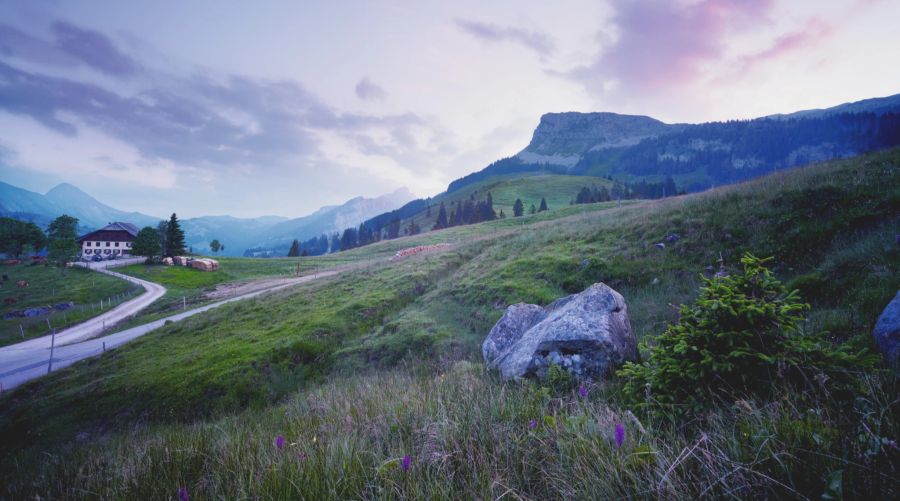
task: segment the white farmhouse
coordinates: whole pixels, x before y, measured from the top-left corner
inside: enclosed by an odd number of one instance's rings
[[[121,222],[113,222],[102,228],[87,234],[77,239],[82,249],[82,259],[87,260],[94,260],[96,255],[103,259],[112,259],[130,256],[132,245],[138,231],[137,227],[131,223]]]

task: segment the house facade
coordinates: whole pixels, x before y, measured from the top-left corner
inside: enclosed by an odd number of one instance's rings
[[[134,224],[123,222],[114,222],[104,227],[80,237],[76,241],[81,247],[82,252],[81,257],[85,260],[94,260],[97,255],[102,259],[113,259],[131,256],[133,242],[138,232],[138,228]]]

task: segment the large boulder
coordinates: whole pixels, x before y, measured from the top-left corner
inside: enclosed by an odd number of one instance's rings
[[[900,290],[894,298],[886,307],[878,319],[873,332],[874,339],[887,362],[894,367],[900,367]]]
[[[483,344],[482,351],[485,362],[494,369],[494,363],[502,353],[508,351],[510,347],[519,341],[524,333],[536,324],[547,317],[547,311],[538,305],[522,303],[518,303],[508,307],[505,313],[492,329]]]
[[[637,360],[637,346],[630,324],[624,297],[603,283],[593,285],[581,293],[565,297],[544,308],[535,305],[519,304],[510,306],[489,334],[483,345],[483,356],[488,367],[499,369],[503,378],[508,380],[526,377],[544,377],[551,363],[561,367],[578,377],[603,378],[626,362]]]

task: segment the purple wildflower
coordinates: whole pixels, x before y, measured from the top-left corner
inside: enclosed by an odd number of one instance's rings
[[[284,436],[280,435],[279,435],[275,438],[274,443],[274,445],[279,449],[283,449],[283,448],[285,444],[285,440]]]
[[[624,442],[625,438],[625,431],[624,427],[621,423],[617,423],[615,427],[615,440],[617,448],[621,448]]]
[[[178,497],[179,501],[189,501],[189,497],[187,488],[185,487],[179,487],[178,492]]]
[[[411,465],[411,458],[409,455],[406,455],[402,458],[401,463],[401,467],[403,471],[408,471]]]
[[[588,396],[588,392],[587,388],[583,385],[579,385],[578,392],[579,396],[583,398],[585,398]]]
[[[528,424],[528,428],[533,430],[534,429],[536,428],[538,424],[536,419],[531,419]]]

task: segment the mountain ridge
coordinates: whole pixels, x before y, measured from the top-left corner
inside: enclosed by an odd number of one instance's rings
[[[181,219],[186,243],[196,251],[206,252],[211,239],[218,239],[226,245],[225,255],[241,256],[247,248],[263,245],[289,246],[292,239],[304,239],[339,230],[346,225],[357,225],[367,218],[395,208],[415,197],[404,187],[382,196],[370,198],[359,196],[338,205],[324,206],[311,214],[296,218],[269,215],[252,218],[241,218],[229,215],[209,216]],[[33,222],[44,228],[60,214],[68,214],[79,219],[79,232],[86,233],[114,221],[128,221],[140,227],[156,225],[167,218],[120,210],[103,203],[71,183],[60,183],[43,194],[0,181],[0,215]]]

